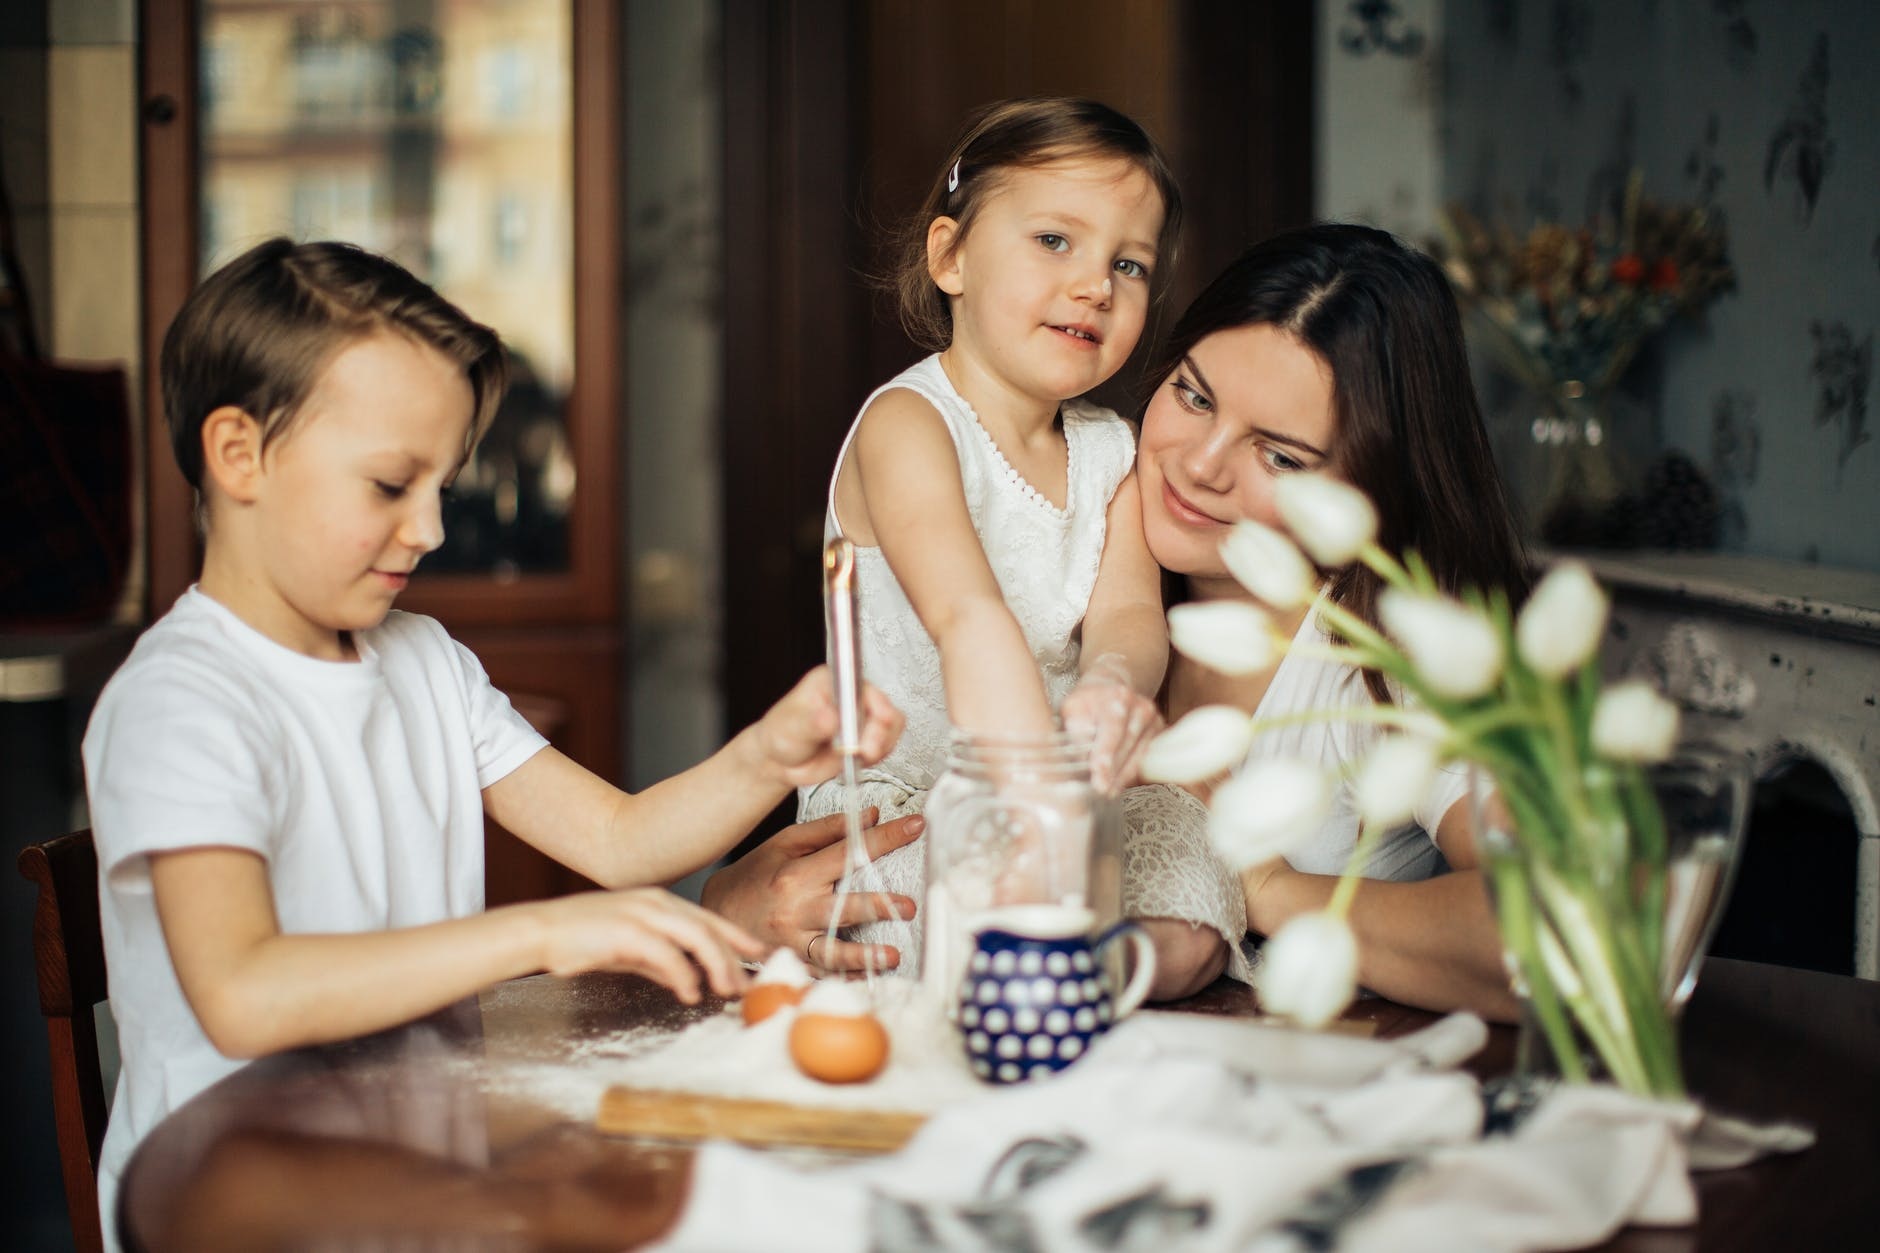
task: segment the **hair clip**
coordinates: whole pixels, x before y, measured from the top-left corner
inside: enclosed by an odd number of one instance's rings
[[[957,191],[960,181],[960,160],[956,160],[948,174],[947,183],[948,194]]]

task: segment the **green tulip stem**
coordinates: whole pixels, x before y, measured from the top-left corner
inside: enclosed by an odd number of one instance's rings
[[[1672,973],[1663,970],[1664,912],[1667,883],[1666,868],[1667,844],[1662,815],[1642,770],[1632,766],[1621,773],[1621,792],[1629,827],[1637,841],[1639,861],[1647,868],[1647,879],[1642,888],[1641,900],[1642,908],[1641,930],[1649,965],[1659,973],[1661,992],[1668,992],[1662,981]]]
[[[1340,919],[1347,918],[1364,868],[1368,863],[1384,830],[1380,825],[1367,822],[1362,825],[1359,838],[1340,875],[1326,909],[1327,914]]]
[[[1394,659],[1407,667],[1407,662],[1382,634],[1363,620],[1327,597],[1322,597],[1317,606],[1318,615],[1354,646],[1373,654],[1372,665],[1387,659]]]
[[[1460,720],[1450,724],[1451,740],[1458,745],[1471,745],[1496,732],[1512,729],[1545,729],[1547,725],[1544,716],[1531,708],[1516,704],[1488,708],[1473,718]]]
[[[1532,898],[1522,870],[1513,857],[1496,857],[1490,864],[1504,941],[1513,952],[1517,966],[1527,986],[1527,998],[1565,1078],[1575,1082],[1585,1082],[1588,1077],[1556,986],[1540,955]]]
[[[1558,758],[1558,786],[1554,791],[1567,811],[1566,819],[1574,830],[1589,834],[1609,827],[1594,817],[1583,790],[1583,769],[1578,741],[1568,715],[1567,707],[1559,687],[1551,682],[1536,683],[1542,715],[1548,725]]]
[[[1393,587],[1409,592],[1415,590],[1410,572],[1375,542],[1366,543],[1357,553],[1358,560]]]
[[[1368,709],[1322,708],[1252,719],[1249,725],[1252,735],[1257,736],[1271,730],[1294,726],[1333,722],[1388,726],[1408,730],[1419,730],[1427,725],[1428,720],[1394,706],[1372,706]]]
[[[1288,655],[1360,668],[1370,665],[1373,659],[1371,654],[1362,650],[1334,645],[1311,643],[1298,643],[1287,648]]]

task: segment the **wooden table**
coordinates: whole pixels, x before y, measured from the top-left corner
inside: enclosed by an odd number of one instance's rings
[[[491,1080],[518,1065],[563,1063],[615,1032],[638,1026],[676,1026],[717,1006],[688,1011],[654,986],[634,978],[520,979],[411,1026],[344,1044],[297,1051],[255,1063],[187,1102],[156,1129],[132,1158],[122,1189],[119,1222],[127,1248],[156,1252],[350,1247],[613,1251],[651,1239],[672,1224],[686,1195],[689,1147],[603,1136],[584,1118]],[[1696,1229],[1626,1232],[1606,1247],[1633,1252],[1873,1248],[1880,1209],[1880,983],[1719,959],[1709,963],[1688,1012],[1684,1040],[1690,1083],[1716,1106],[1753,1117],[1802,1119],[1816,1126],[1820,1142],[1808,1153],[1699,1177],[1701,1220]],[[1426,1025],[1433,1016],[1379,1000],[1353,1009],[1386,1038]],[[1246,991],[1224,981],[1179,1008],[1233,1015],[1252,1011]],[[1480,1075],[1504,1071],[1512,1054],[1512,1031],[1497,1027],[1488,1049],[1470,1065]]]

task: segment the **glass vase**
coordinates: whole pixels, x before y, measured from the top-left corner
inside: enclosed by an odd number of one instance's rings
[[[1487,773],[1478,770],[1474,787],[1476,828],[1514,992],[1523,1000],[1516,1061],[1517,1075],[1581,1082],[1605,1080],[1642,1095],[1680,1098],[1684,1093],[1676,1029],[1694,987],[1708,943],[1722,914],[1741,849],[1750,787],[1748,768],[1740,756],[1690,746],[1660,765],[1641,768],[1592,762],[1558,790],[1575,794],[1523,800],[1518,819]]]
[[[1528,429],[1538,471],[1535,476],[1538,489],[1532,511],[1534,533],[1551,546],[1599,548],[1625,547],[1629,542],[1623,481],[1614,436],[1614,396],[1609,388],[1593,387],[1576,380],[1563,380],[1540,397]]]

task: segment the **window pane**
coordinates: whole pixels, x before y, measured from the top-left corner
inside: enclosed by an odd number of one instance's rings
[[[567,404],[573,377],[570,0],[203,0],[201,11],[202,254],[205,273],[270,235],[341,239],[393,256],[503,336],[512,353],[512,387],[499,415],[446,505],[446,545],[426,560],[426,568],[509,575],[568,568],[567,521],[576,481],[567,432]]]

